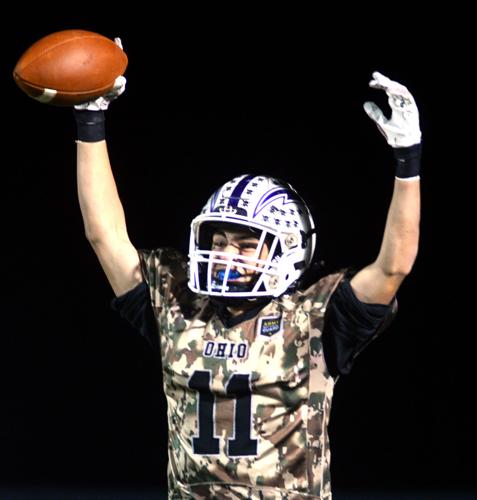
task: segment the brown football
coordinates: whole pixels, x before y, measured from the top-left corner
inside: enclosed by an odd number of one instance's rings
[[[124,73],[128,63],[128,59],[124,51],[112,40],[102,35],[93,32],[81,30],[63,30],[43,37],[28,48],[19,59],[13,71],[13,77],[18,86],[29,96],[43,103],[61,106],[71,106],[89,101],[102,95],[112,88],[116,78]]]

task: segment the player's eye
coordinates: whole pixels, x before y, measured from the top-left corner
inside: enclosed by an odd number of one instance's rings
[[[227,243],[226,242],[225,240],[214,240],[212,244],[212,247],[216,249],[223,248],[225,247]]]
[[[245,242],[240,244],[240,250],[247,251],[251,251],[251,250],[255,251],[257,247],[258,244],[255,242]]]

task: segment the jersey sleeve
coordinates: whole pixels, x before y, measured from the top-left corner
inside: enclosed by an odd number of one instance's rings
[[[331,297],[326,312],[322,339],[324,356],[330,374],[334,377],[348,374],[353,366],[354,359],[368,344],[390,325],[397,311],[397,302],[395,298],[390,305],[362,303],[355,295],[348,278],[344,278],[340,283]]]
[[[161,248],[153,250],[139,250],[138,253],[140,258],[142,275],[149,288],[152,304],[157,314],[165,308],[170,307],[175,300],[180,301],[184,294],[187,293],[187,263],[183,255],[179,252],[170,248]]]
[[[155,349],[160,348],[160,335],[161,325],[167,324],[166,316],[170,307],[179,303],[186,292],[187,286],[187,265],[183,255],[173,249],[138,250],[140,259],[141,270],[144,281],[131,290],[111,301],[111,307],[117,312],[146,338]]]
[[[124,319],[140,332],[140,333],[149,343],[155,350],[159,350],[159,338],[157,330],[157,324],[154,315],[150,298],[149,289],[147,283],[143,281],[133,289],[120,296],[114,298],[111,302],[111,306],[113,310],[119,313],[120,317]]]

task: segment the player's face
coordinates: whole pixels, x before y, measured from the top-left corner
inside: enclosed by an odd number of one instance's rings
[[[222,230],[214,232],[212,240],[212,250],[219,252],[227,252],[228,257],[221,256],[221,259],[231,260],[235,263],[231,267],[231,271],[235,271],[238,273],[236,277],[229,276],[229,282],[234,281],[244,283],[251,281],[256,273],[254,270],[245,268],[241,264],[251,262],[246,259],[242,259],[241,257],[257,258],[264,261],[268,256],[269,250],[266,244],[263,244],[259,255],[257,255],[257,248],[259,244],[259,239],[252,232],[245,230]],[[215,264],[213,268],[213,274],[216,278],[219,271],[223,270],[227,267],[222,264]]]

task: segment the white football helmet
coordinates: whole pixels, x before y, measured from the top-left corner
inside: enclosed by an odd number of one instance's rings
[[[277,297],[296,288],[299,279],[311,263],[315,249],[316,241],[315,227],[309,209],[295,190],[288,183],[266,176],[242,175],[227,182],[212,195],[198,216],[191,223],[189,254],[189,288],[194,292],[212,296],[253,298],[266,296]],[[222,223],[238,229],[253,231],[259,242],[253,257],[212,250],[212,235]],[[245,284],[238,283],[235,269],[239,265],[243,269],[252,270],[254,278]],[[261,261],[262,249],[265,243],[268,247],[268,256]],[[213,270],[220,267],[219,273]]]

